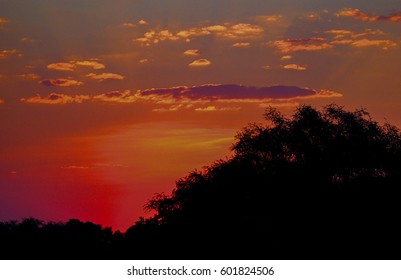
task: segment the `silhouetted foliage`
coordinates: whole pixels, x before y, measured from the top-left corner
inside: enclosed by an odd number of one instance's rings
[[[291,118],[287,118],[274,108],[268,108],[264,114],[268,124],[250,124],[239,132],[232,147],[233,154],[229,159],[216,161],[202,171],[195,171],[177,181],[171,195],[157,194],[144,207],[155,212],[153,217],[139,220],[123,234],[94,224],[71,220],[66,223],[46,223],[33,219],[27,219],[21,222],[0,223],[1,246],[11,246],[16,250],[1,251],[2,258],[60,258],[157,259],[214,259],[219,258],[236,259],[376,259],[401,258],[401,244],[398,223],[401,212],[401,135],[399,129],[389,124],[379,125],[364,109],[349,112],[336,105],[330,105],[319,111],[310,106],[300,106]]]
[[[380,125],[363,109],[350,113],[337,105],[330,105],[319,111],[310,106],[300,106],[289,120],[274,108],[267,109],[265,115],[268,125],[252,124],[240,131],[232,148],[234,155],[228,160],[216,162],[202,172],[193,172],[178,181],[171,195],[157,195],[145,206],[156,211],[155,217],[141,222],[142,227],[152,222],[151,232],[160,234],[155,239],[164,241],[164,248],[177,252],[180,257],[206,256],[210,258],[242,258],[251,257],[274,258],[380,258],[388,255],[388,247],[401,249],[397,220],[400,215],[401,159],[401,139],[399,129],[388,124]],[[134,232],[136,225],[127,232]]]

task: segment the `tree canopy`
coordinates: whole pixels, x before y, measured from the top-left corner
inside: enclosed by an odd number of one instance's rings
[[[233,156],[227,160],[217,161],[203,171],[195,171],[177,181],[176,186],[170,195],[158,194],[146,205],[147,209],[157,212],[152,219],[141,220],[125,234],[134,238],[138,236],[138,228],[142,227],[155,234],[160,232],[158,239],[169,249],[179,246],[184,257],[202,254],[211,257],[240,257],[243,251],[254,257],[279,258],[356,258],[377,257],[379,252],[384,253],[388,246],[401,248],[397,221],[400,214],[401,160],[401,139],[399,129],[389,124],[380,125],[363,109],[349,112],[336,105],[328,105],[321,112],[310,106],[299,106],[291,118],[286,118],[276,109],[268,108],[264,114],[268,124],[250,124],[239,132],[232,147]]]

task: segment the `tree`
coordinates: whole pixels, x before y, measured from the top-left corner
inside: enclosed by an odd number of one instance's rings
[[[401,180],[401,134],[397,128],[388,124],[380,125],[363,109],[349,112],[336,105],[328,105],[321,112],[310,106],[299,106],[291,118],[286,118],[276,109],[268,108],[264,114],[268,124],[251,124],[240,131],[232,148],[234,155],[227,160],[217,161],[203,171],[193,172],[178,181],[171,195],[158,195],[148,202],[147,208],[157,212],[153,218],[141,222],[142,226],[151,223],[154,240],[163,240],[159,248],[174,250],[182,257],[193,256],[243,258],[238,249],[246,250],[252,257],[275,258],[380,258],[386,251],[385,246],[401,249],[396,221],[401,213],[399,204]],[[137,225],[128,230],[133,232]]]

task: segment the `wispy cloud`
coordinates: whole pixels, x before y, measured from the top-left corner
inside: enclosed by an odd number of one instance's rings
[[[20,102],[38,104],[56,104],[79,103],[89,101],[128,104],[133,103],[144,103],[158,105],[152,110],[158,112],[166,112],[177,111],[183,109],[189,109],[199,111],[236,111],[241,109],[240,104],[259,104],[273,102],[288,102],[292,100],[316,98],[337,98],[343,96],[340,93],[327,90],[317,90],[292,86],[251,87],[241,85],[229,84],[208,84],[194,87],[182,86],[167,88],[155,88],[131,92],[130,90],[120,91],[114,91],[95,95],[91,97],[87,95],[69,95],[53,93],[45,97],[38,95],[28,98],[22,98]]]
[[[95,95],[92,100],[99,101],[107,102],[122,103],[132,103],[138,101],[138,100],[137,96],[130,94],[132,93],[128,90],[123,92],[118,91],[114,91],[102,94]]]
[[[145,20],[142,19],[138,21],[138,24],[143,25],[149,25],[149,23]]]
[[[147,46],[165,41],[174,41],[183,40],[190,42],[192,38],[206,36],[215,36],[219,38],[236,40],[241,39],[252,39],[259,38],[263,37],[264,30],[261,26],[248,23],[229,24],[227,23],[223,25],[212,25],[201,27],[194,27],[177,31],[177,32],[166,29],[158,30],[153,29],[147,32],[141,37],[133,40]]]
[[[292,64],[288,64],[283,66],[283,69],[288,70],[303,71],[307,70],[306,66],[304,65]]]
[[[396,47],[397,45],[396,43],[390,40],[376,40],[362,39],[360,40],[354,41],[354,42],[350,44],[355,47],[368,47],[375,46],[382,47],[383,50],[387,50],[390,47]]]
[[[15,55],[20,56],[22,56],[22,54],[15,49],[3,49],[5,50],[0,50],[0,59],[6,59],[10,57]]]
[[[61,71],[74,71],[78,66],[87,67],[91,68],[95,70],[104,69],[105,65],[101,63],[94,59],[94,60],[73,61],[67,62],[62,62],[54,63],[47,65],[48,70],[49,69]]]
[[[41,97],[39,94],[33,97],[25,98],[21,98],[20,101],[24,103],[39,104],[44,104],[55,105],[59,104],[76,103],[81,103],[86,100],[88,100],[91,98],[87,95],[77,95],[71,96],[63,94],[53,93],[52,93],[45,97]]]
[[[102,73],[100,74],[90,73],[85,76],[91,79],[99,81],[97,82],[102,82],[108,80],[122,80],[126,77],[124,76],[119,74],[111,73]]]
[[[397,22],[401,22],[401,12],[399,12],[392,14],[384,16],[372,15],[370,15],[361,11],[360,9],[354,8],[344,8],[339,11],[336,15],[339,17],[352,17],[352,18],[361,20],[367,22],[386,21]]]
[[[0,30],[3,29],[5,24],[9,23],[9,20],[5,18],[1,18],[0,16]]]
[[[242,48],[251,46],[252,45],[248,42],[238,42],[236,43],[235,43],[231,46],[236,47]]]
[[[304,39],[293,39],[281,40],[271,41],[266,44],[272,46],[282,53],[290,53],[302,51],[319,51],[329,49],[333,46],[327,42],[325,38],[308,38]]]
[[[189,64],[190,67],[203,67],[211,65],[211,61],[210,61],[207,59],[198,59]]]
[[[47,86],[54,86],[61,87],[76,86],[81,85],[84,83],[75,80],[69,79],[65,79],[61,78],[59,79],[50,79],[39,81],[39,84]]]
[[[198,56],[202,53],[197,49],[191,49],[184,51],[184,53],[183,54],[187,56]]]
[[[24,79],[33,80],[38,79],[41,77],[38,74],[34,73],[29,73],[25,74],[21,74],[17,76],[20,77]]]

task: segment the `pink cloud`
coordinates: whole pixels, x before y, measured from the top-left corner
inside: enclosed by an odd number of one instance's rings
[[[63,94],[53,93],[52,93],[45,97],[41,97],[39,94],[33,97],[25,98],[21,98],[20,101],[24,103],[37,104],[47,104],[54,105],[72,103],[81,103],[86,100],[90,100],[90,97],[86,95],[79,95],[71,96]]]
[[[49,79],[40,81],[39,84],[47,86],[54,86],[61,87],[76,86],[81,85],[84,83],[75,80],[69,79],[64,79],[60,78],[62,79]]]

